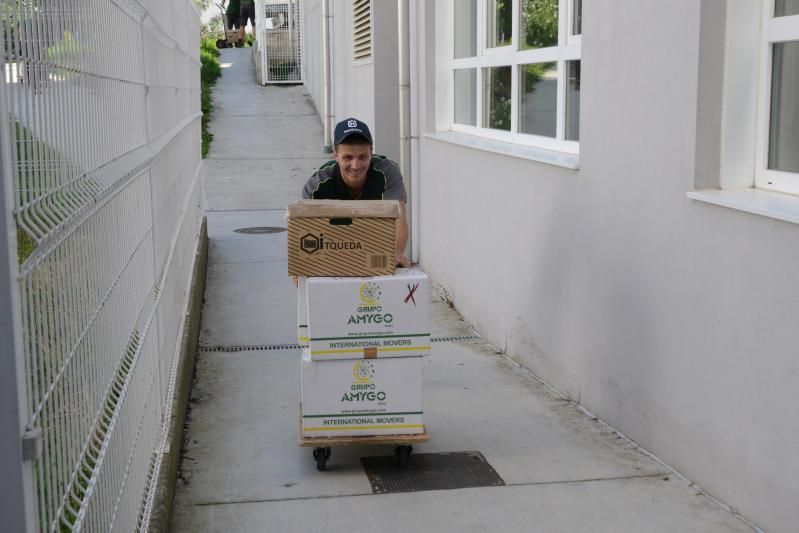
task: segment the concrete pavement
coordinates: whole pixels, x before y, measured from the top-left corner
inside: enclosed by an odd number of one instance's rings
[[[455,340],[434,342],[432,355],[424,360],[425,417],[431,440],[415,447],[414,454],[479,450],[502,478],[506,486],[411,493],[374,495],[358,458],[392,453],[389,447],[334,448],[326,473],[317,471],[309,449],[298,447],[299,350],[290,346],[295,343],[296,293],[286,274],[286,233],[242,234],[234,230],[252,227],[284,228],[284,206],[297,197],[307,176],[325,159],[320,121],[302,87],[258,87],[255,83],[248,49],[222,50],[223,76],[216,88],[217,109],[212,124],[215,137],[203,169],[210,244],[206,302],[173,523],[174,532],[270,531],[275,532],[445,531],[738,532],[753,531],[749,526],[613,431],[558,396],[480,339],[445,301],[433,297],[433,337]]]

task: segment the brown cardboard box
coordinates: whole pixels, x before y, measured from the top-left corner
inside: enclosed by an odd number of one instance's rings
[[[288,275],[315,276],[372,276],[393,274],[395,270],[395,243],[396,221],[399,215],[399,203],[395,200],[367,200],[351,201],[329,200],[300,200],[288,206]]]

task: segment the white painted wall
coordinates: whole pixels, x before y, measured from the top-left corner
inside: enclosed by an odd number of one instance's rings
[[[717,497],[770,531],[795,531],[799,520],[799,453],[799,419],[792,405],[799,389],[799,226],[690,200],[685,194],[695,186],[722,183],[722,85],[724,0],[623,1],[597,0],[583,4],[580,170],[571,170],[450,144],[421,135],[418,151],[414,210],[421,264],[449,292],[455,306],[487,339]],[[415,61],[415,122],[423,131],[446,128],[448,71],[443,66],[451,51],[447,1],[417,2]],[[375,66],[352,67],[348,16],[336,11],[334,61],[336,119],[355,113],[379,131],[385,109],[374,104]]]
[[[397,112],[398,90],[397,39],[397,9],[395,3],[373,2],[373,58],[354,63],[352,44],[352,2],[332,1],[332,7],[331,60],[332,98],[334,123],[350,116],[355,116],[368,124],[372,131],[376,151],[396,159],[399,151],[399,122]],[[319,115],[323,120],[323,74],[321,10],[322,0],[305,0],[304,9],[305,52],[303,57],[305,68],[305,84],[313,100]]]
[[[729,505],[771,531],[795,531],[799,520],[799,453],[799,419],[793,406],[799,389],[799,268],[799,226],[689,200],[685,195],[694,185],[697,152],[709,152],[718,161],[720,127],[712,138],[697,120],[698,109],[719,104],[720,94],[705,94],[699,102],[700,3],[692,0],[622,2],[599,0],[584,4],[583,62],[580,170],[574,171],[423,139],[419,182],[421,261],[428,273],[447,288],[457,309],[490,341]],[[723,57],[710,57],[701,67],[723,62]],[[437,81],[447,78],[438,67]],[[435,80],[427,77],[428,93]]]
[[[321,120],[324,121],[324,94],[323,90],[324,78],[324,62],[322,40],[323,23],[322,18],[322,4],[324,0],[303,0],[302,12],[303,16],[301,30],[303,37],[302,63],[304,84],[310,94]]]
[[[399,139],[399,73],[398,50],[398,17],[397,2],[373,1],[373,71],[374,81],[368,87],[372,92],[372,100],[374,104],[374,114],[373,121],[369,123],[375,138],[375,150],[379,153],[388,156],[398,162],[400,154]]]

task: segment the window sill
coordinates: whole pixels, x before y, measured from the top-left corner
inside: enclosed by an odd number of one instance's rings
[[[725,190],[707,190],[691,191],[687,193],[688,198],[712,204],[797,224],[799,224],[799,196],[752,188],[747,189]]]
[[[535,147],[511,143],[499,140],[486,138],[454,131],[442,131],[422,134],[426,138],[470,148],[528,160],[575,170],[579,169],[579,155],[561,152]]]

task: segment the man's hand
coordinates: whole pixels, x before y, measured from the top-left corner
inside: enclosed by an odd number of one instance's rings
[[[396,255],[396,265],[402,267],[406,268],[410,268],[411,266],[411,260],[406,256],[402,254],[398,253]]]

